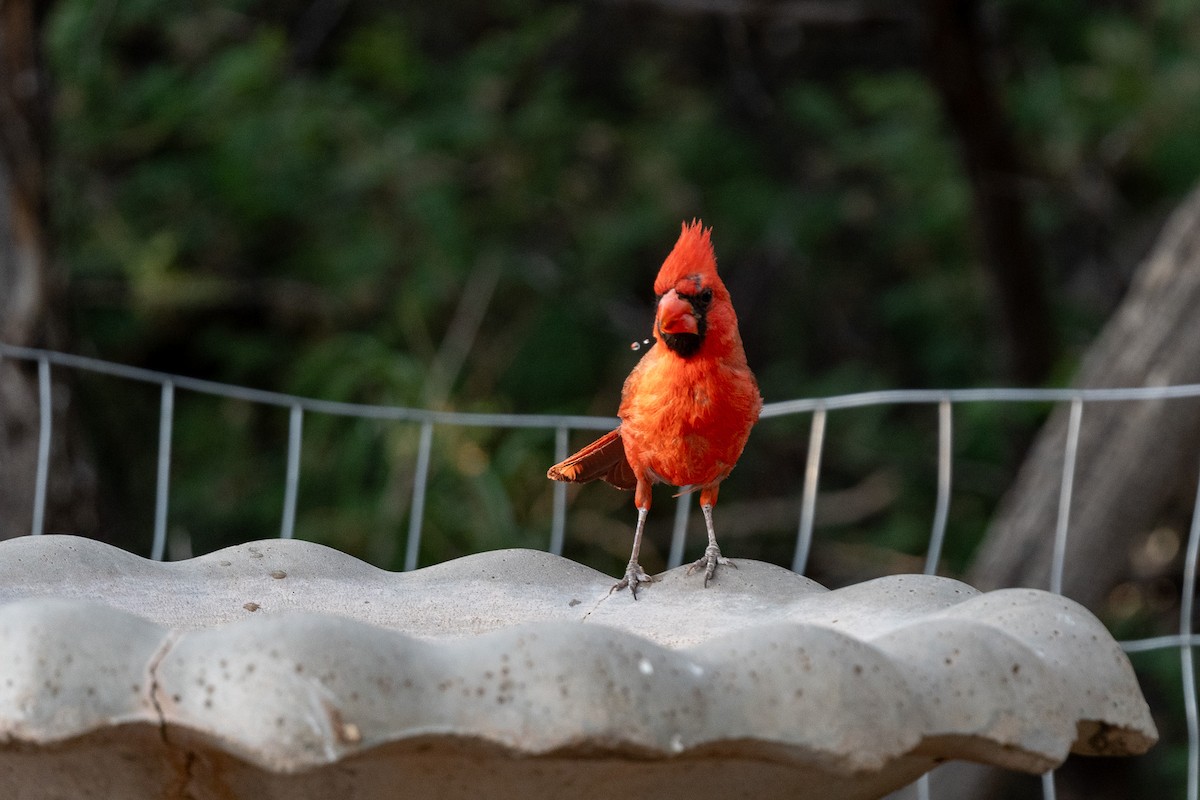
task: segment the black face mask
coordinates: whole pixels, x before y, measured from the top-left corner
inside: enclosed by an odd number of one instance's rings
[[[659,328],[658,332],[663,342],[671,351],[684,358],[688,358],[698,352],[703,343],[707,329],[707,312],[712,300],[713,293],[711,289],[706,288],[694,294],[685,294],[677,292],[678,296],[690,304],[697,323],[697,333],[678,333],[674,334],[666,333]]]

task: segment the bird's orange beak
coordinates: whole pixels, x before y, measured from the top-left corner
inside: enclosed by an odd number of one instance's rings
[[[672,289],[662,296],[658,304],[657,315],[657,328],[664,334],[695,334],[699,332],[698,323],[691,304],[679,296],[676,290]]]

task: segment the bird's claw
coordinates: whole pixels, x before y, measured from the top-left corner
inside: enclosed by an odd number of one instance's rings
[[[637,600],[637,590],[639,585],[653,582],[655,579],[647,574],[636,561],[630,561],[627,567],[624,577],[610,588],[610,593],[624,589],[628,586],[634,599]]]
[[[718,565],[728,566],[737,569],[736,563],[721,554],[719,548],[715,545],[711,545],[706,548],[704,555],[688,567],[687,576],[702,568],[704,569],[704,586],[707,588],[709,582],[714,575]]]

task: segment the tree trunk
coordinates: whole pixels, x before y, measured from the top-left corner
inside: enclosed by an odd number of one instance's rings
[[[978,24],[978,4],[972,0],[925,0],[926,60],[932,83],[940,94],[947,118],[957,135],[963,164],[972,188],[976,225],[981,240],[983,261],[999,299],[1001,317],[1014,377],[1023,384],[1038,384],[1046,378],[1057,354],[1057,340],[1049,311],[1044,280],[1033,237],[1028,228],[1025,203],[1017,185],[1022,170],[1008,122],[986,68],[987,47]]]
[[[1194,481],[1200,456],[1200,399],[1184,399],[1087,403],[1083,409],[1071,501],[1063,589],[1066,595],[1097,611],[1112,587],[1128,573],[1130,542],[1156,524],[1183,481]],[[1152,253],[1136,272],[1130,291],[1085,356],[1075,384],[1081,387],[1121,387],[1200,383],[1200,188],[1169,218]],[[1069,409],[1065,404],[1057,408],[1036,439],[1012,489],[1003,500],[968,577],[980,588],[1018,586],[1047,587],[1059,501]]]
[[[47,245],[45,176],[46,158],[46,98],[39,56],[39,13],[31,0],[0,0],[0,341],[17,345],[62,347],[62,322],[55,315],[62,288],[52,269]],[[0,539],[31,532],[32,527],[40,418],[36,369],[11,360],[0,360]],[[55,376],[52,388],[55,436],[52,443],[44,529],[94,534],[96,525],[95,479],[80,443],[69,402],[70,389],[61,376]]]

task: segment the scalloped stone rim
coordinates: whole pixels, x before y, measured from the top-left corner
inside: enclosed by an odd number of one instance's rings
[[[625,593],[610,594],[611,577],[537,550],[494,550],[409,573],[389,573],[321,545],[290,539],[243,544],[184,562],[155,563],[88,539],[47,535],[0,542],[0,650],[13,656],[0,662],[0,764],[18,750],[55,748],[144,726],[158,729],[165,746],[232,757],[246,769],[281,776],[380,757],[421,741],[440,751],[481,745],[500,756],[592,762],[595,758],[626,760],[635,772],[681,760],[771,763],[811,788],[821,775],[832,797],[868,797],[860,791],[897,788],[944,759],[965,758],[1036,773],[1055,766],[1070,752],[1112,755],[1141,754],[1158,736],[1126,656],[1092,614],[1066,598],[1034,590],[977,591],[952,579],[916,575],[892,576],[833,591],[776,566],[741,560],[705,588],[678,569],[665,573],[634,601]]]

